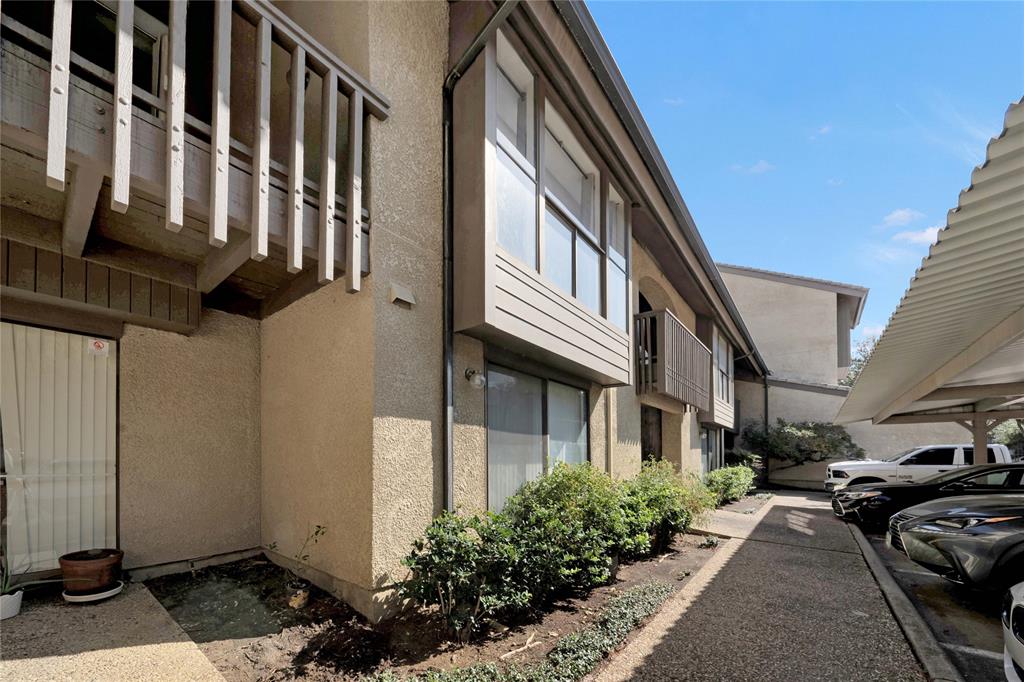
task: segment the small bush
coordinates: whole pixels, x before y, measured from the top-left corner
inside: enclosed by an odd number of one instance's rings
[[[478,629],[483,619],[522,609],[531,601],[532,594],[518,579],[521,573],[515,569],[520,556],[513,533],[502,518],[492,515],[482,518],[474,516],[468,518],[446,512],[436,518],[426,530],[424,537],[415,542],[412,551],[402,562],[410,568],[410,577],[402,584],[401,593],[421,605],[437,605],[451,634],[465,641]]]
[[[715,506],[715,500],[698,480],[681,478],[670,463],[661,461],[645,463],[640,473],[635,477],[620,483],[621,504],[624,512],[627,529],[623,555],[632,558],[640,557],[665,550],[676,533],[685,531],[696,518]]]
[[[744,496],[753,487],[754,473],[750,468],[742,466],[726,467],[714,470],[705,475],[706,486],[717,495],[719,504],[737,500]]]
[[[547,475],[527,483],[506,502],[503,513],[514,532],[522,559],[523,583],[533,587],[535,603],[545,603],[554,595],[573,590],[586,590],[605,583],[611,578],[612,558],[628,544],[626,523],[616,486],[609,476],[587,464],[572,466],[559,464]]]
[[[725,452],[725,464],[728,466],[745,466],[750,468],[756,472],[762,466],[762,457],[754,452],[742,448],[736,447],[731,450]]]

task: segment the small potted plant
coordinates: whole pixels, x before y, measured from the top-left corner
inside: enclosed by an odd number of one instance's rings
[[[304,608],[308,602],[310,594],[310,583],[303,579],[297,578],[288,582],[287,587],[292,590],[292,594],[288,601],[290,607],[294,609]],[[307,537],[298,552],[293,556],[298,563],[308,564],[310,556],[308,549],[317,544],[319,540],[326,532],[326,527],[322,525],[315,525],[313,530]]]

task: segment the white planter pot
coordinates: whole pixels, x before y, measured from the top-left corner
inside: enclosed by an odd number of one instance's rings
[[[6,594],[0,595],[0,620],[6,619],[18,615],[21,607],[23,591],[19,590],[12,594]]]

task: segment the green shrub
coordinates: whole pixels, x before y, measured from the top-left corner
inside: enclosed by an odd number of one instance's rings
[[[740,499],[753,487],[754,473],[750,468],[741,466],[727,467],[714,470],[705,475],[706,486],[717,495],[719,504]]]
[[[743,438],[749,447],[761,456],[789,462],[793,466],[809,462],[819,462],[831,459],[864,459],[865,451],[856,445],[849,434],[843,426],[829,423],[813,422],[790,423],[778,418],[776,425],[767,429],[753,424],[744,429]]]
[[[535,604],[544,604],[554,595],[573,590],[586,590],[608,582],[611,576],[612,560],[628,543],[624,514],[620,504],[618,490],[609,476],[587,464],[572,466],[559,464],[547,475],[527,483],[507,501],[502,514],[513,531],[520,553],[523,584],[533,586]]]
[[[493,515],[465,517],[445,512],[436,518],[426,530],[424,537],[415,541],[412,552],[402,561],[411,571],[401,588],[401,594],[421,605],[437,605],[451,634],[465,642],[479,627],[483,619],[522,609],[530,602],[532,594],[519,579],[521,573],[517,568],[519,553],[513,532],[501,517]]]
[[[646,462],[638,475],[619,484],[619,489],[626,527],[626,540],[622,550],[623,555],[630,558],[642,557],[666,549],[675,534],[685,531],[696,518],[715,506],[716,500],[696,478],[685,479],[678,475],[669,462]]]
[[[750,468],[756,472],[761,468],[762,460],[761,456],[749,450],[738,447],[732,449],[725,452],[725,464],[728,466],[745,466]]]

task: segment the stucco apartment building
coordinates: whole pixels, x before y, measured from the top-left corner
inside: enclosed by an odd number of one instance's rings
[[[757,345],[771,369],[771,376],[759,377],[738,373],[736,383],[739,418],[738,431],[751,424],[759,427],[783,419],[790,422],[808,421],[833,422],[851,389],[838,383],[847,375],[851,361],[851,332],[859,323],[868,291],[865,287],[789,274],[719,263],[718,268]],[[968,433],[954,424],[924,424],[878,425],[866,421],[846,425],[851,437],[869,456],[885,457],[919,445],[964,442]],[[772,482],[791,486],[821,489],[827,463],[809,463],[798,466],[773,461],[769,463],[769,477]]]
[[[588,462],[621,478],[638,472],[643,457],[662,457],[694,473],[720,464],[725,431],[734,428],[734,364],[747,375],[762,377],[767,370],[585,5],[573,3],[378,2],[317,3],[247,0],[231,3],[2,3],[2,406],[5,548],[16,570],[49,571],[63,552],[116,545],[140,577],[237,557],[260,549],[376,618],[383,614],[409,545],[439,511],[499,509],[517,487],[558,462]],[[316,524],[327,528],[304,566],[291,559]]]

